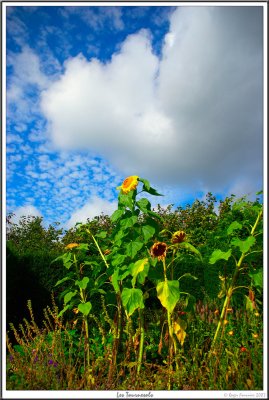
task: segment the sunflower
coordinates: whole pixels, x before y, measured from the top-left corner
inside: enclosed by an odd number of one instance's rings
[[[167,247],[166,243],[162,242],[156,242],[151,248],[150,253],[153,258],[159,257],[158,258],[159,261],[164,259],[166,257]]]
[[[137,176],[129,176],[123,181],[122,185],[117,188],[118,189],[122,191],[125,194],[129,193],[132,190],[136,189],[137,185],[138,185],[138,181],[139,177]]]
[[[186,235],[184,231],[179,231],[175,232],[172,236],[172,239],[171,240],[173,244],[178,243],[180,243],[184,241]]]
[[[79,244],[75,243],[71,243],[67,245],[66,244],[65,249],[72,249],[79,246]]]

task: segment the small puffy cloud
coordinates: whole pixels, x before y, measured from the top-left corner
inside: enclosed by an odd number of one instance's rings
[[[30,216],[35,217],[40,217],[42,216],[40,212],[35,206],[29,205],[24,205],[26,206],[22,206],[15,209],[13,213],[15,215],[11,218],[11,222],[15,224],[18,224],[21,217],[26,216],[26,217]]]
[[[255,188],[262,175],[262,138],[263,134],[262,97],[262,7],[179,7],[171,14],[170,29],[165,39],[161,59],[153,53],[150,34],[144,30],[127,37],[119,49],[106,64],[96,59],[88,60],[81,55],[66,60],[64,74],[42,94],[42,110],[50,125],[50,134],[55,147],[62,150],[87,149],[104,157],[124,174],[137,174],[159,184],[170,184],[191,190],[201,191],[205,187],[212,191],[219,191],[233,186],[234,182],[247,179],[251,187]]]
[[[78,222],[85,223],[89,217],[91,219],[104,213],[106,215],[111,215],[117,208],[117,202],[111,202],[97,196],[93,196],[88,203],[87,203],[81,208],[73,213],[71,217],[66,224],[67,228],[73,227]]]

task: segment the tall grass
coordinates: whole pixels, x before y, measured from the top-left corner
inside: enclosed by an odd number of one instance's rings
[[[110,361],[112,357],[112,336],[102,315],[91,317],[89,346],[90,352],[90,368],[87,367],[86,352],[87,345],[83,331],[82,322],[63,322],[62,318],[57,318],[58,310],[54,302],[44,310],[44,318],[42,326],[36,326],[31,304],[29,300],[28,307],[30,315],[29,320],[25,320],[17,327],[11,324],[7,339],[7,390],[166,390],[168,379],[173,390],[263,390],[263,359],[262,316],[257,313],[239,309],[230,309],[227,318],[218,347],[214,349],[214,355],[210,354],[210,348],[219,317],[219,311],[215,304],[197,302],[194,312],[184,313],[178,311],[187,323],[187,335],[183,346],[179,349],[176,362],[179,368],[175,368],[175,360],[172,360],[172,369],[168,367],[169,362],[167,355],[169,336],[168,327],[164,313],[160,310],[145,315],[145,346],[139,375],[136,374],[139,351],[139,326],[136,320],[129,327],[127,319],[119,348],[119,360],[112,375],[109,370]]]

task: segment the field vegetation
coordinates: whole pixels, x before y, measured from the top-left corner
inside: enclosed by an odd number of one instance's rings
[[[151,208],[150,196],[161,196],[147,180],[131,175],[119,187],[118,208],[111,216],[101,215],[64,232],[57,223],[44,228],[40,217],[23,217],[18,224],[12,223],[11,214],[7,220],[7,390],[263,390],[263,209],[260,192],[254,201],[230,196],[220,202],[209,192],[204,200],[196,200],[184,207]]]

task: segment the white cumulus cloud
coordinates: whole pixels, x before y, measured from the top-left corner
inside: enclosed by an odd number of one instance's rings
[[[15,215],[11,218],[11,222],[15,224],[18,224],[21,217],[25,216],[28,217],[40,217],[42,216],[40,212],[35,206],[29,205],[24,205],[26,206],[22,206],[15,209],[13,214]]]
[[[262,173],[262,83],[262,7],[178,7],[171,16],[170,29],[165,40],[161,59],[152,52],[150,33],[143,30],[127,37],[119,49],[105,65],[97,59],[87,60],[82,54],[66,60],[64,74],[43,93],[41,106],[44,114],[49,122],[52,141],[58,149],[87,149],[104,157],[125,174],[136,174],[147,178],[159,184],[169,184],[201,190],[205,187],[212,191],[218,191],[234,187],[234,182],[249,181],[243,185],[259,190]]]
[[[93,196],[83,207],[75,211],[67,222],[65,227],[69,228],[73,227],[77,222],[85,223],[89,217],[91,219],[104,213],[106,215],[111,215],[117,208],[117,202],[111,202],[97,196]]]

